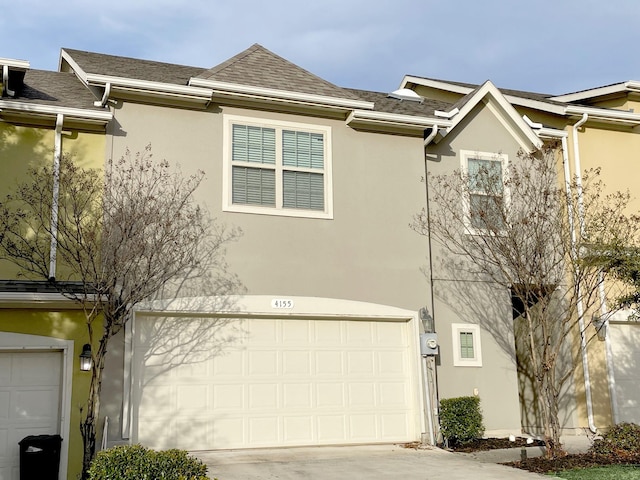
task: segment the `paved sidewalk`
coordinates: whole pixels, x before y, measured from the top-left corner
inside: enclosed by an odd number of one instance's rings
[[[396,445],[370,445],[366,446],[326,447],[310,447],[224,451],[191,452],[209,466],[209,477],[221,480],[299,480],[303,479],[318,480],[360,479],[369,480],[435,480],[439,479],[454,480],[533,480],[553,477],[538,475],[521,470],[434,448],[411,449]]]

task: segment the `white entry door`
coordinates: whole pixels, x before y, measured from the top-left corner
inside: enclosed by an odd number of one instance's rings
[[[168,328],[160,326],[167,320],[150,317],[138,317],[134,342],[133,441],[157,448],[180,448],[193,450],[413,441],[419,438],[419,397],[415,372],[411,362],[411,330],[408,322],[368,320],[312,320],[300,318],[232,320],[221,325],[217,319],[175,318]]]
[[[28,435],[59,434],[60,418],[62,352],[0,352],[0,480],[19,480],[19,441]]]

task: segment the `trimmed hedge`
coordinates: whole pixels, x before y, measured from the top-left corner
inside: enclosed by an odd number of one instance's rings
[[[451,446],[467,442],[477,438],[481,438],[484,433],[483,419],[481,410],[479,397],[473,396],[466,396],[440,400],[440,424],[441,432],[447,444]]]
[[[139,445],[121,445],[99,452],[94,459],[88,472],[90,480],[208,480],[207,473],[207,467],[199,460],[189,456],[186,451],[178,450],[155,451]]]

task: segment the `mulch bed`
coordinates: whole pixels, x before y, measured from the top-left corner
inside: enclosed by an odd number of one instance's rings
[[[507,438],[488,438],[476,439],[457,445],[450,446],[449,449],[455,452],[471,453],[477,451],[485,451],[497,449],[519,448],[523,446],[527,447],[536,446],[544,446],[544,442],[539,440],[534,440],[533,443],[527,444],[526,438],[516,436],[515,441],[511,441]]]
[[[503,463],[505,465],[526,470],[537,473],[545,473],[582,468],[587,468],[612,465],[640,465],[640,454],[634,455],[613,456],[585,453],[583,454],[570,454],[563,457],[552,459],[547,459],[543,457],[528,458],[522,461]]]
[[[593,453],[571,454],[558,458],[548,459],[543,456],[537,457],[532,457],[519,461],[503,463],[505,465],[537,473],[550,473],[574,469],[613,465],[633,465],[640,466],[640,453],[634,454],[620,452],[616,455],[602,455]],[[448,448],[455,452],[469,453],[479,451],[486,451],[495,449],[528,447],[533,446],[544,446],[544,441],[536,440],[530,444],[526,444],[526,438],[516,437],[515,441],[511,441],[507,438],[488,438],[475,440]]]

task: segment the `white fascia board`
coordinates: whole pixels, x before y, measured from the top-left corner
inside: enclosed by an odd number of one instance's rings
[[[361,110],[354,110],[349,116],[346,121],[347,124],[357,121],[369,122],[379,124],[386,124],[400,126],[417,127],[428,128],[437,125],[440,127],[448,127],[452,125],[452,121],[435,118],[390,113]]]
[[[30,66],[29,61],[23,60],[4,58],[0,58],[0,65],[5,65],[13,69],[29,70]]]
[[[405,76],[401,84],[403,89],[407,83],[412,83],[429,87],[443,90],[454,93],[465,95],[473,91],[473,88],[458,85],[442,81],[426,79],[412,76]],[[563,107],[554,105],[541,101],[510,95],[501,94],[510,102],[514,105],[526,107],[560,115],[564,114]]]
[[[78,308],[77,303],[70,299],[59,293],[41,293],[19,292],[0,292],[0,308],[11,308],[29,306],[36,308],[62,306],[65,308]]]
[[[640,82],[631,80],[632,81],[623,82],[612,85],[605,86],[573,93],[556,96],[551,98],[553,100],[570,103],[571,102],[585,100],[618,93],[629,92],[636,92],[640,90]]]
[[[86,81],[88,85],[104,87],[108,84],[111,84],[112,89],[119,87],[151,92],[162,94],[168,94],[186,96],[200,98],[207,100],[211,98],[212,90],[208,88],[201,88],[185,85],[169,84],[165,83],[111,76],[96,74],[86,74]]]
[[[401,83],[400,88],[406,88],[407,83],[412,83],[423,86],[435,88],[451,92],[465,95],[471,92],[473,88],[458,85],[447,82],[406,75],[405,75]]]
[[[544,138],[568,138],[568,132],[564,130],[555,129],[553,128],[543,127],[534,131],[539,137]]]
[[[579,115],[588,114],[590,119],[595,119],[612,123],[619,123],[636,126],[636,125],[640,125],[640,114],[631,112],[611,109],[604,109],[593,107],[589,107],[569,105],[565,107],[565,115]]]
[[[451,130],[464,119],[468,113],[484,98],[488,96],[492,98],[498,105],[502,111],[513,123],[516,127],[523,135],[534,147],[539,148],[542,146],[542,141],[520,116],[513,106],[492,82],[486,81],[482,86],[461,109],[449,130]]]
[[[211,89],[193,87],[185,85],[169,84],[165,83],[119,77],[106,75],[86,73],[73,59],[66,51],[61,50],[61,61],[64,59],[70,66],[80,80],[87,86],[96,86],[106,88],[106,84],[111,84],[112,89],[120,87],[155,93],[161,96],[166,94],[197,98],[204,100],[209,100],[212,93]]]
[[[327,96],[287,91],[275,89],[243,85],[197,78],[193,77],[189,82],[190,86],[207,88],[212,90],[216,93],[231,94],[237,94],[249,97],[276,99],[282,101],[288,101],[298,103],[314,104],[322,106],[337,107],[348,109],[360,109],[373,110],[374,103],[365,101],[352,99],[331,97]]]
[[[113,114],[108,111],[97,111],[66,107],[61,107],[48,105],[24,103],[22,102],[0,100],[0,109],[8,111],[24,113],[29,113],[55,116],[61,114],[67,117],[84,120],[99,121],[106,123],[112,120]]]

